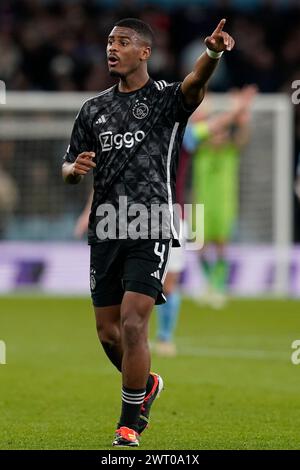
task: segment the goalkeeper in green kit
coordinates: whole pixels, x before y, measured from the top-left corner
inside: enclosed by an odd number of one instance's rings
[[[189,133],[192,137],[196,147],[192,158],[193,166],[193,203],[204,204],[204,248],[200,253],[200,263],[208,283],[207,295],[201,300],[207,300],[214,308],[220,308],[224,305],[228,275],[228,264],[226,258],[226,246],[231,239],[238,215],[239,179],[239,159],[241,150],[247,143],[249,139],[249,131],[250,109],[256,90],[256,86],[246,86],[241,91],[232,93],[233,102],[230,111],[222,113],[204,120],[202,110],[194,113]],[[214,250],[207,250],[212,246]]]

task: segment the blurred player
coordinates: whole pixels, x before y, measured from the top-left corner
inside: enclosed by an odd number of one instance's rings
[[[174,340],[174,335],[177,324],[181,301],[181,294],[179,288],[179,280],[180,274],[183,270],[184,266],[184,246],[179,247],[172,247],[170,255],[168,271],[164,283],[164,293],[166,297],[166,302],[156,306],[157,320],[157,328],[155,348],[156,353],[161,356],[176,356],[176,346]]]
[[[180,275],[184,269],[185,265],[185,254],[186,222],[184,218],[185,188],[186,178],[190,155],[185,146],[185,135],[184,137],[177,172],[176,195],[176,199],[182,210],[181,214],[183,218],[180,221],[180,247],[172,247],[169,261],[168,270],[164,284],[164,293],[168,302],[156,306],[157,327],[155,347],[155,351],[158,355],[171,357],[176,355],[177,351],[176,344],[174,338],[176,328],[181,304],[181,295],[179,283]]]
[[[220,308],[224,305],[228,274],[228,265],[226,257],[226,247],[232,236],[238,216],[238,200],[239,158],[241,149],[245,146],[249,139],[249,130],[250,110],[256,91],[256,86],[246,86],[239,92],[232,93],[232,103],[230,111],[205,119],[200,110],[195,112],[192,118],[192,134],[191,138],[195,140],[196,149],[193,159],[193,193],[197,203],[204,204],[205,222],[204,226],[205,248],[201,250],[200,255],[201,266],[208,282],[209,288],[205,299],[215,307]],[[214,247],[214,253],[208,250],[209,246]]]
[[[221,20],[212,35],[205,40],[207,50],[199,57],[192,72],[180,83],[167,84],[163,81],[154,82],[148,75],[147,62],[151,54],[153,35],[151,28],[145,23],[136,19],[125,19],[115,24],[108,38],[107,53],[109,74],[119,78],[119,83],[84,103],[75,121],[70,143],[65,156],[62,170],[65,183],[76,184],[93,168],[94,178],[94,192],[89,224],[88,237],[91,248],[91,293],[94,307],[99,338],[108,357],[122,374],[122,409],[113,444],[117,446],[138,446],[140,433],[147,427],[151,405],[162,389],[163,383],[160,376],[150,372],[150,356],[148,344],[148,324],[153,305],[165,302],[162,290],[171,245],[179,244],[173,208],[179,151],[188,118],[204,97],[206,84],[213,72],[223,51],[232,49],[234,41],[223,29],[226,20]],[[138,209],[147,207],[150,216],[154,204],[168,208],[168,216],[157,222],[158,228],[157,239],[152,238],[152,216],[145,225],[140,224],[140,237],[135,240],[130,231],[135,221],[132,213]],[[128,205],[122,206],[125,197]]]

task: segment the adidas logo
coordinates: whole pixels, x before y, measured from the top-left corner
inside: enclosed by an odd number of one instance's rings
[[[97,119],[96,124],[102,124],[106,123],[106,120],[105,115],[102,115]]]
[[[158,269],[157,271],[156,271],[152,273],[151,272],[151,276],[156,277],[154,278],[160,279],[160,273]]]

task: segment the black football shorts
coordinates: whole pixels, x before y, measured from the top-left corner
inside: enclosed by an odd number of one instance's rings
[[[127,240],[108,240],[97,244],[91,245],[90,268],[90,285],[92,301],[95,307],[101,307],[121,304],[123,296],[125,291],[131,291],[144,294],[154,298],[156,304],[164,304],[166,300],[163,293],[163,284],[167,271],[171,245],[171,240],[147,240]]]

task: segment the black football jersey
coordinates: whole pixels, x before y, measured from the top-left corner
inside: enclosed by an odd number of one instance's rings
[[[145,86],[133,92],[125,93],[119,92],[117,84],[85,102],[77,115],[72,132],[70,144],[64,157],[64,161],[74,162],[79,153],[86,151],[94,151],[96,167],[93,171],[94,177],[94,194],[89,222],[88,238],[89,244],[97,243],[109,238],[131,238],[129,227],[132,221],[139,222],[140,238],[165,238],[173,240],[173,245],[178,245],[178,221],[174,210],[176,177],[180,148],[187,121],[193,110],[185,109],[180,82],[168,84],[164,81],[154,81],[150,78]],[[165,209],[153,225],[150,221],[152,215],[151,210],[161,206]],[[149,217],[146,224],[144,218],[137,219],[139,205],[147,208]],[[104,228],[103,222],[109,220],[112,224],[112,233]],[[113,211],[115,211],[116,219],[115,229],[112,220],[114,216]],[[125,212],[125,202],[127,207]]]

